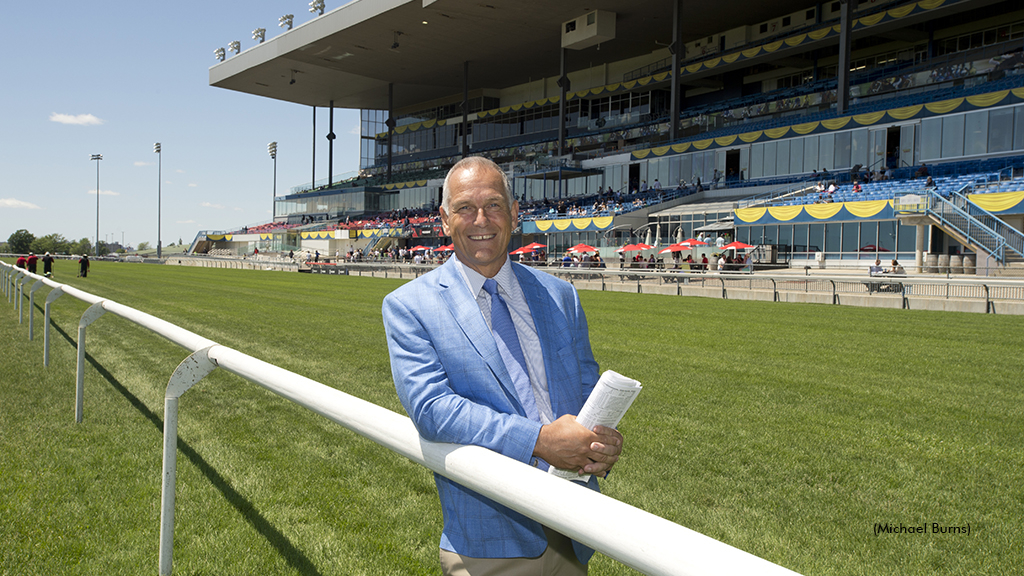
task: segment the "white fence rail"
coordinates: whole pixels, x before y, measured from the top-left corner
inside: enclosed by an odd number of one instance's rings
[[[0,276],[9,302],[16,298],[20,322],[24,283],[35,280],[30,296],[29,323],[33,315],[32,293],[45,284],[52,289],[46,300],[44,364],[49,364],[49,313],[51,304],[63,293],[90,304],[79,324],[75,419],[81,422],[84,375],[85,334],[87,326],[109,312],[146,328],[192,352],[170,376],[165,396],[159,575],[172,574],[178,408],[178,398],[217,367],[231,372],[492,499],[506,505],[637,570],[651,575],[795,574],[785,568],[624,503],[544,473],[529,466],[480,447],[430,442],[420,437],[409,418],[216,343],[156,317],[0,262]]]

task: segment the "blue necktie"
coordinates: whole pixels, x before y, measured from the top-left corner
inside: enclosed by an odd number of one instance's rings
[[[496,343],[505,365],[513,381],[516,393],[527,417],[535,421],[540,421],[525,359],[508,307],[498,292],[498,287],[495,279],[486,279],[483,286],[491,297],[491,324]]]

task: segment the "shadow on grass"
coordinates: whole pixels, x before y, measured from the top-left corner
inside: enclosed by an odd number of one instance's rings
[[[303,575],[312,576],[320,576],[320,573],[308,558],[282,533],[264,517],[246,498],[233,488],[227,480],[197,452],[179,437],[177,441],[178,450],[197,468],[254,529],[270,543],[287,562],[290,566]],[[129,390],[112,374],[90,355],[86,353],[86,361],[141,414],[155,425],[162,436],[164,427],[162,419]],[[56,324],[51,321],[51,325],[68,343],[77,348],[77,342]]]

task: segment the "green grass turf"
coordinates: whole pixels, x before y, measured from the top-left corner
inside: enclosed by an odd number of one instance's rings
[[[601,366],[643,381],[645,389],[621,425],[627,443],[623,459],[603,487],[604,493],[807,575],[1015,573],[1024,565],[1020,517],[1024,517],[1023,319],[1018,317],[705,299],[583,291],[594,351]],[[440,512],[429,472],[231,374],[217,371],[182,397],[180,411],[175,574],[436,574]],[[64,295],[53,305],[51,367],[42,368],[42,289],[37,294],[35,341],[5,298],[0,304],[0,339],[4,344],[0,375],[0,575],[153,573],[157,567],[163,397],[167,379],[186,351],[110,313],[89,327],[84,423],[73,423],[76,322],[87,305]],[[58,268],[58,279],[157,316],[224,344],[401,413],[393,388],[380,316],[380,301],[400,280],[95,262],[88,280]],[[875,523],[927,525],[928,534],[874,535]],[[599,554],[591,564],[591,575],[632,574],[630,570]],[[931,533],[933,525],[970,527],[970,535]]]

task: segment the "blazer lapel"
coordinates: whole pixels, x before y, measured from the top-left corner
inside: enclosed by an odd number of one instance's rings
[[[571,351],[571,342],[566,341],[567,334],[564,313],[555,303],[552,295],[537,279],[532,271],[523,266],[513,263],[513,267],[531,311],[543,356],[549,396],[554,414],[568,413],[576,409],[565,394],[566,386],[579,385],[578,369],[573,367],[570,359],[561,359],[561,354]]]
[[[526,414],[514,392],[514,385],[495,342],[494,337],[483,318],[475,298],[470,292],[464,279],[453,261],[449,260],[441,269],[441,276],[439,282],[441,298],[471,345],[489,368],[514,410],[521,415]]]

